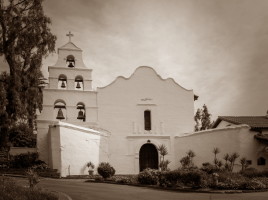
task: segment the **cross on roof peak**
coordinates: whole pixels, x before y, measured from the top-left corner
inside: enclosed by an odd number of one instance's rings
[[[69,33],[65,35],[69,37],[69,42],[71,42],[71,37],[75,36],[69,31]]]

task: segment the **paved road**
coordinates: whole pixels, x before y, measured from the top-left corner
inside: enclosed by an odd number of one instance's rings
[[[268,200],[268,192],[247,193],[237,194],[222,194],[200,193],[183,193],[170,191],[166,191],[147,188],[122,185],[107,184],[99,183],[89,183],[83,182],[86,180],[77,180],[55,179],[43,179],[39,184],[40,186],[45,187],[51,190],[56,190],[67,194],[74,200]]]

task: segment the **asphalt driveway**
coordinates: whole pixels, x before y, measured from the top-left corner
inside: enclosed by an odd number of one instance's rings
[[[200,193],[185,193],[181,192],[167,191],[152,189],[144,187],[140,187],[121,185],[110,184],[100,183],[95,183],[85,182],[85,180],[76,179],[72,180],[68,179],[42,179],[38,185],[46,188],[50,190],[54,190],[66,193],[68,195],[74,200],[268,200],[268,192],[241,193],[239,194],[222,194]]]

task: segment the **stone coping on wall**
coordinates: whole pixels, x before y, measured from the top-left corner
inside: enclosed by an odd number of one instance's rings
[[[167,135],[159,135],[145,134],[147,135],[143,134],[145,135],[129,135],[125,137],[128,138],[153,138],[166,139],[170,139],[171,136]]]
[[[68,128],[81,131],[97,135],[104,136],[108,136],[109,134],[108,132],[104,132],[104,130],[96,130],[91,128],[87,128],[82,126],[78,126],[73,124],[68,123],[59,121],[55,122],[52,124],[48,126],[50,127],[58,127],[56,126]]]
[[[75,71],[92,71],[92,69],[86,68],[64,68],[64,69],[64,70]],[[62,70],[63,69],[63,67],[52,66],[48,66],[49,70],[50,68],[53,69],[57,69]]]
[[[241,125],[235,125],[222,128],[218,128],[205,130],[201,131],[186,133],[185,133],[181,135],[176,135],[175,138],[179,138],[192,136],[204,134],[209,134],[215,132],[229,131],[239,129],[246,129],[250,130],[250,126],[246,125],[247,124],[243,124]]]
[[[93,93],[97,93],[97,91],[95,90],[74,90],[76,89],[69,90],[57,89],[45,88],[45,90],[50,91],[52,91],[59,92],[59,91],[68,93],[71,92],[81,93],[82,92]]]

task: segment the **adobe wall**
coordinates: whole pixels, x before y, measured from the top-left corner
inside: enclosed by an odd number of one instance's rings
[[[90,161],[94,163],[97,168],[99,162],[108,161],[108,147],[107,140],[108,142],[108,137],[95,130],[77,126],[62,122],[60,122],[54,126],[50,126],[50,154],[52,157],[52,165],[54,169],[58,169],[62,177],[65,177],[69,175],[88,175],[88,170],[86,164]]]
[[[266,145],[263,144],[254,139],[255,132],[250,131],[250,127],[246,125],[242,125],[238,126],[229,127],[221,129],[214,129],[203,131],[198,132],[182,136],[175,137],[175,150],[177,154],[177,161],[178,168],[180,165],[180,159],[185,156],[187,151],[190,150],[194,151],[196,153],[196,157],[194,157],[194,162],[197,166],[201,167],[203,163],[208,162],[212,163],[214,158],[213,149],[216,147],[220,149],[220,152],[217,156],[217,158],[223,161],[224,154],[228,153],[229,155],[236,152],[240,155],[236,162],[235,170],[241,170],[241,166],[239,163],[239,159],[246,156],[247,160],[252,160],[252,165],[250,166],[261,170],[268,169],[268,165],[262,166],[257,165],[257,158],[263,156],[267,161],[268,155],[265,151]]]

